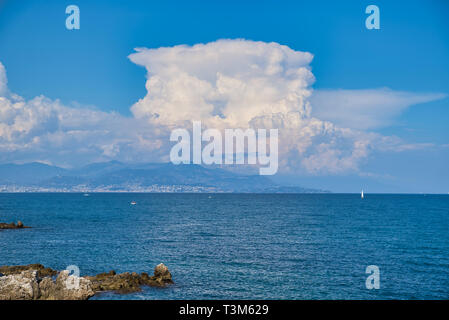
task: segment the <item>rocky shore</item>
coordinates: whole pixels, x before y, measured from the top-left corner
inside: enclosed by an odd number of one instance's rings
[[[100,292],[111,291],[122,294],[141,291],[143,286],[149,286],[164,287],[173,283],[172,276],[168,269],[164,264],[160,264],[155,267],[153,276],[150,276],[144,272],[140,274],[127,272],[118,274],[113,270],[107,273],[102,273],[95,276],[87,276],[79,277],[75,275],[69,275],[69,271],[65,270],[59,272],[39,264],[33,264],[24,266],[4,266],[0,267],[0,300],[86,300]]]
[[[1,223],[0,221],[0,230],[3,229],[16,229],[31,228],[27,226],[24,226],[22,222],[20,221],[18,221],[17,224],[13,222],[11,223]]]

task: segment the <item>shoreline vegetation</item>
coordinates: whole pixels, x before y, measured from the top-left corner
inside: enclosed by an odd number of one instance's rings
[[[140,274],[133,272],[132,273],[126,272],[119,274],[112,270],[106,273],[101,273],[95,276],[83,276],[69,275],[69,270],[64,270],[59,272],[50,268],[47,268],[40,264],[34,264],[19,266],[0,266],[0,300],[86,300],[99,293],[104,292],[114,292],[120,294],[124,294],[142,291],[142,286],[165,287],[174,283],[170,272],[166,266],[161,263],[155,267],[153,276],[151,276],[144,272]]]

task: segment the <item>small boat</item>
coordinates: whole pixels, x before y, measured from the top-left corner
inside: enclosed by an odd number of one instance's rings
[[[134,205],[138,204],[134,201],[133,201],[129,204]]]
[[[90,195],[88,193],[84,193],[84,196],[87,197]]]
[[[365,198],[364,197],[364,193],[362,189],[361,194],[361,199]]]

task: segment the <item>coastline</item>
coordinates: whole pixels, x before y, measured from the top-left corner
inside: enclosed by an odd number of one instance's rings
[[[170,272],[166,266],[161,263],[155,267],[153,277],[144,272],[140,274],[126,272],[119,274],[112,270],[107,273],[102,273],[95,276],[85,276],[71,275],[69,270],[57,271],[39,264],[35,264],[18,266],[0,266],[0,300],[87,300],[97,294],[103,292],[113,292],[119,294],[124,294],[142,291],[142,286],[149,286],[162,288],[174,283]]]

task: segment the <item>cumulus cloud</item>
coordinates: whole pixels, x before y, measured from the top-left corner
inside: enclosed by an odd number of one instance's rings
[[[311,87],[315,79],[309,66],[313,58],[312,53],[296,51],[276,43],[257,42],[242,40],[220,40],[212,43],[152,49],[139,48],[129,56],[131,61],[147,68],[146,96],[131,107],[135,117],[149,122],[171,126],[187,126],[186,120],[201,120],[206,127],[222,128],[278,128],[280,132],[280,161],[282,169],[302,170],[315,173],[337,173],[356,169],[361,160],[367,157],[371,149],[383,148],[399,142],[395,139],[357,130],[373,127],[408,105],[437,98],[429,95],[413,95],[389,90],[339,91],[319,92],[316,99]],[[352,115],[348,123],[342,123],[348,113]],[[314,110],[314,104],[318,104],[318,114]],[[343,115],[338,117],[340,111]]]
[[[201,120],[207,125],[218,127],[246,127],[253,118],[260,116],[269,116],[277,113],[286,114],[293,111],[305,114],[308,107],[305,100],[311,93],[310,85],[315,81],[309,65],[313,57],[310,53],[296,51],[276,43],[257,42],[241,40],[220,40],[215,42],[190,46],[182,45],[168,48],[148,49],[141,48],[129,56],[132,62],[145,67],[148,72],[148,79],[146,83],[147,95],[132,106],[131,110],[137,118],[147,118],[152,121],[167,125],[180,124],[187,120]]]
[[[279,158],[280,170],[301,171],[318,174],[357,171],[362,161],[367,158],[372,150],[399,150],[402,143],[399,138],[382,136],[362,129],[377,127],[386,118],[380,118],[379,112],[370,110],[371,106],[378,105],[390,114],[387,118],[411,104],[428,101],[438,97],[426,95],[413,95],[384,89],[359,91],[319,91],[317,99],[312,89],[314,78],[310,66],[313,57],[312,53],[296,51],[280,44],[239,40],[220,40],[210,43],[191,46],[184,45],[153,49],[140,48],[129,56],[130,61],[147,68],[146,95],[131,107],[132,117],[86,108],[64,106],[59,101],[40,96],[27,101],[19,96],[8,93],[6,72],[0,63],[0,161],[30,161],[38,159],[58,164],[73,164],[114,159],[125,161],[167,161],[171,145],[169,135],[171,129],[178,127],[191,128],[192,120],[201,120],[204,128],[216,128],[222,130],[226,128],[279,128]],[[344,104],[350,102],[348,109],[355,119],[346,123],[335,114],[346,110]],[[357,120],[367,122],[364,126],[352,123]],[[386,110],[392,107],[397,111]],[[318,111],[314,110],[316,103]]]
[[[437,93],[427,93],[423,94],[399,91],[394,91],[387,88],[379,88],[381,89],[358,90],[316,90],[311,98],[311,102],[313,106],[313,111],[312,115],[324,120],[330,121],[339,126],[364,130],[385,127],[392,124],[395,118],[402,112],[409,107],[413,105],[429,102],[444,98],[448,95]]]
[[[168,132],[163,132],[160,128],[156,129],[147,123],[136,119],[124,117],[116,113],[111,113],[85,108],[75,108],[64,106],[57,100],[52,100],[43,96],[39,96],[29,100],[13,94],[7,96],[3,93],[0,97],[0,162],[19,161],[38,161],[67,166],[72,166],[77,164],[115,159],[126,161],[133,161],[137,158],[149,161],[160,161],[168,151],[161,153],[161,147],[168,139]],[[6,83],[6,78],[0,73],[1,84]],[[6,86],[2,92],[7,92]]]

